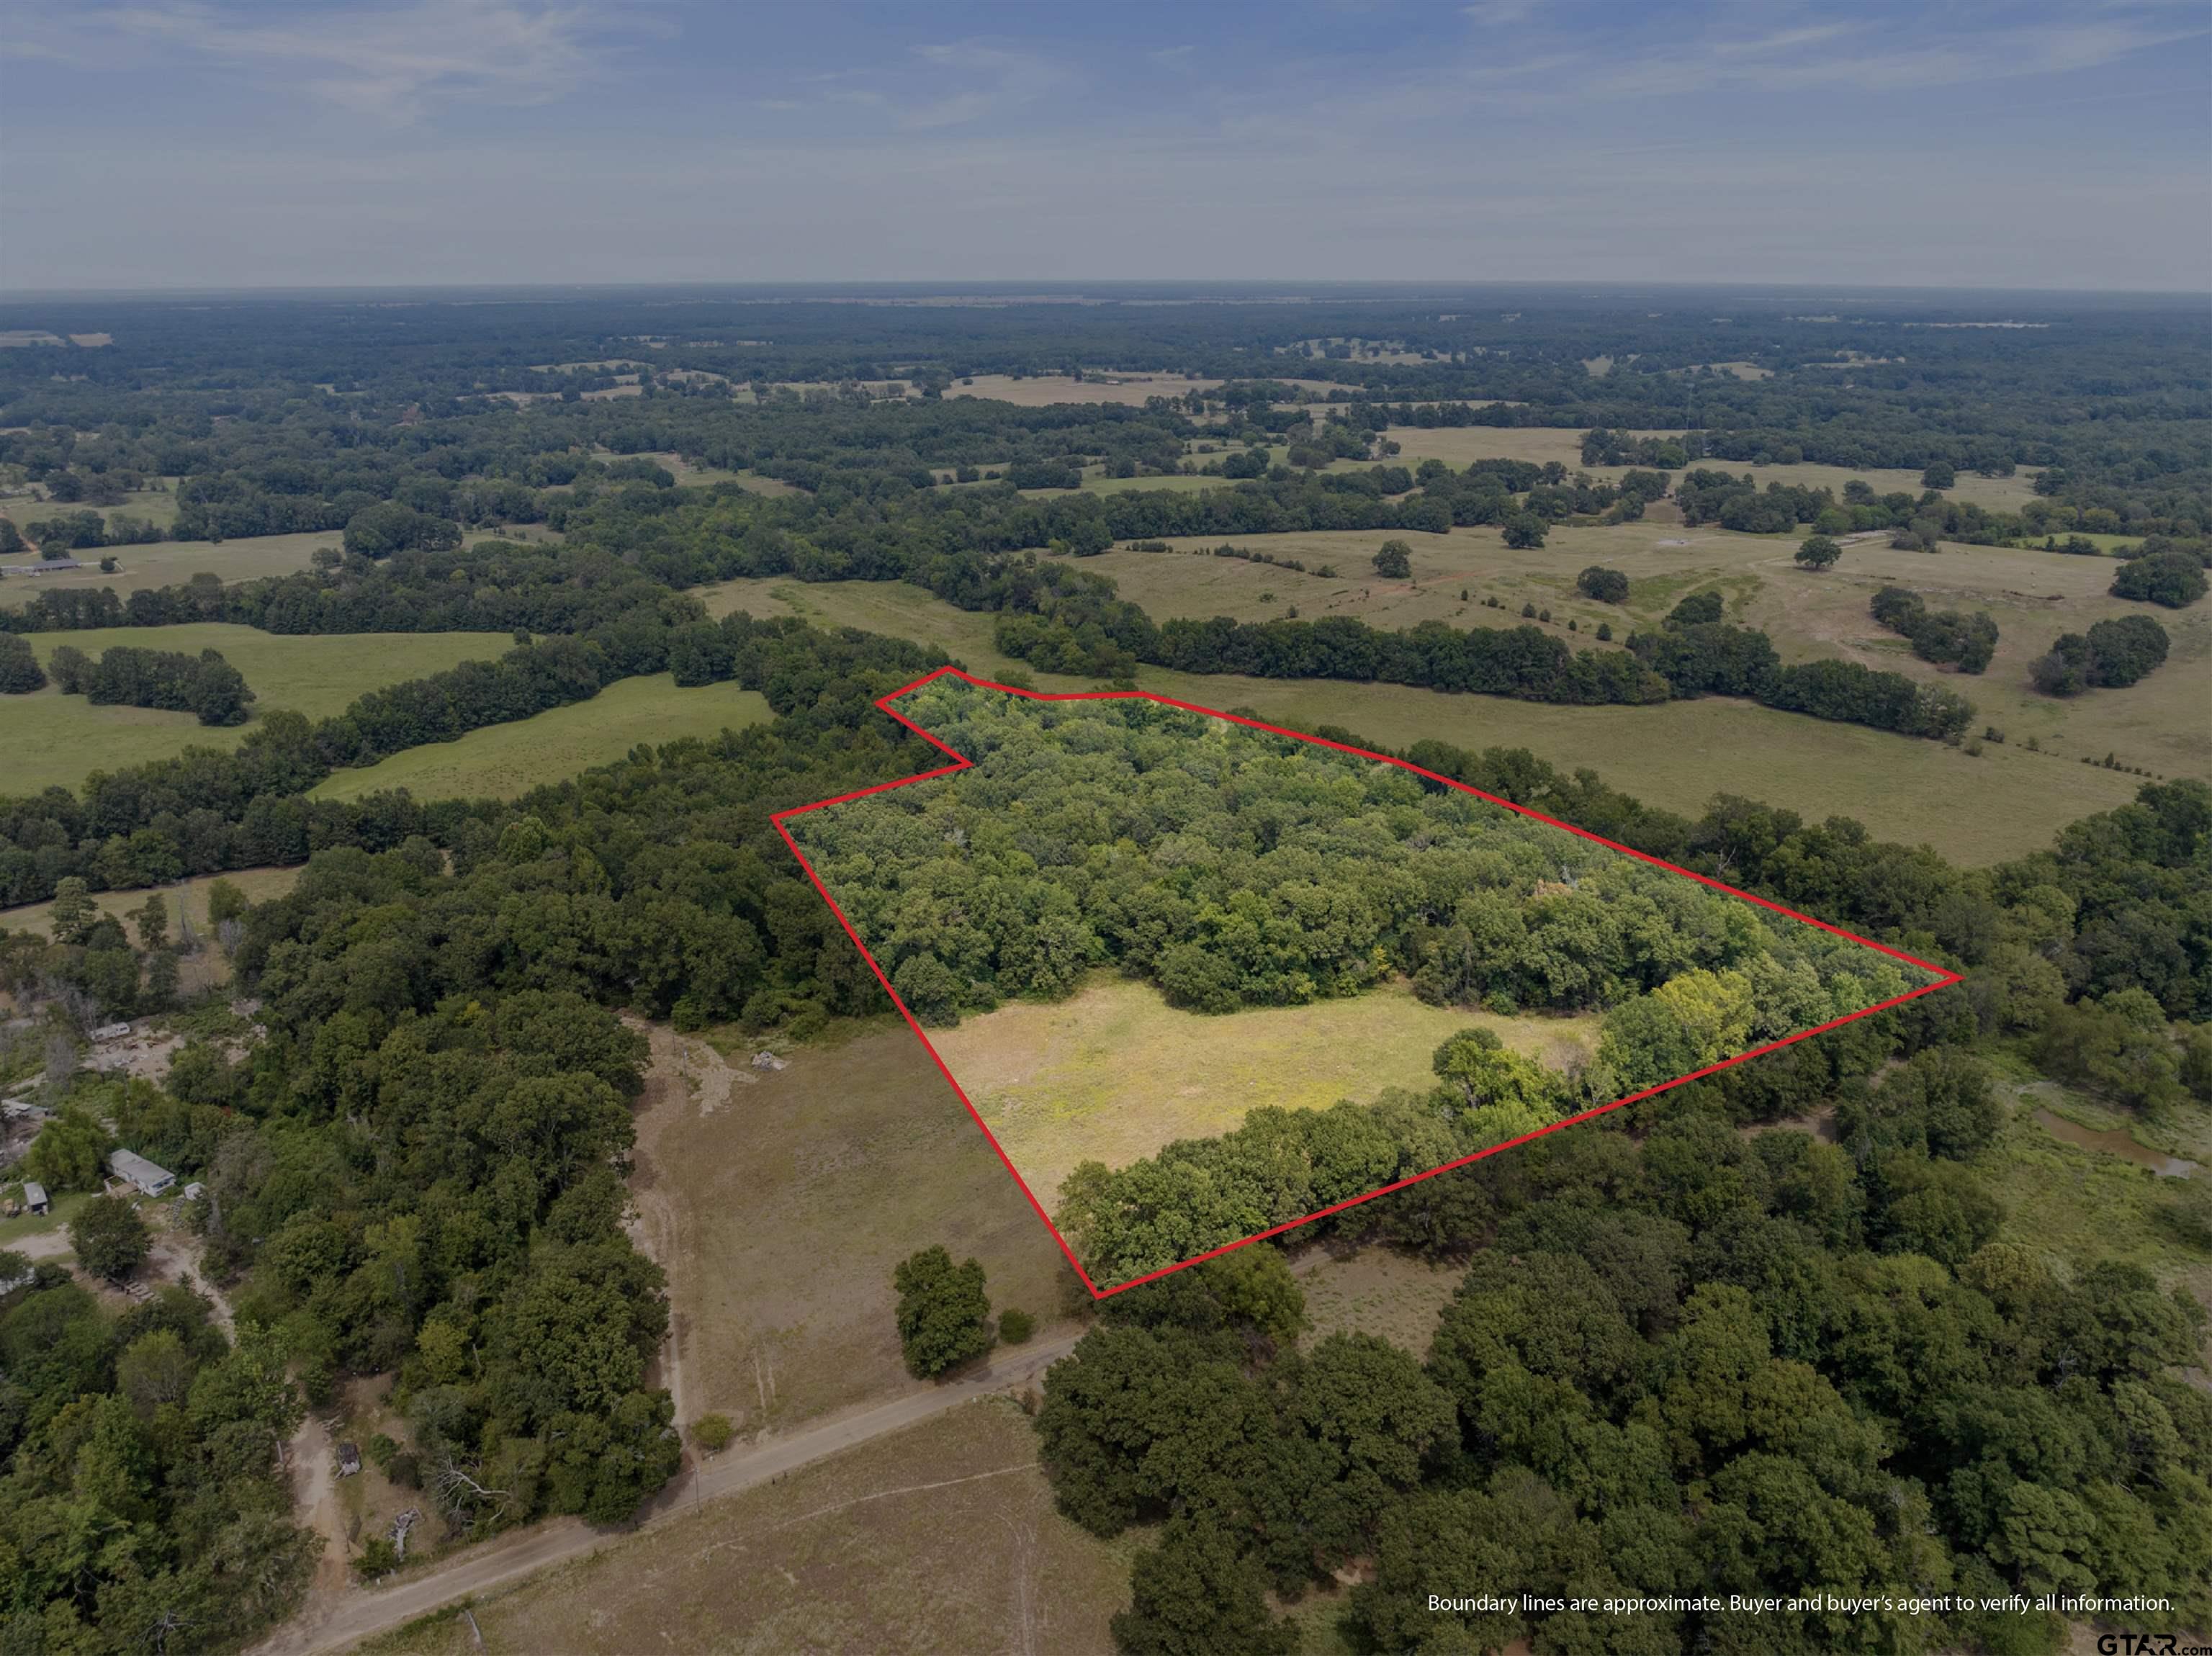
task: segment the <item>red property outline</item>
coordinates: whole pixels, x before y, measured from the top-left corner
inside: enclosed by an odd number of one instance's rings
[[[1141,690],[1043,693],[1003,685],[945,665],[877,700],[875,706],[954,761],[908,777],[775,813],[769,819],[984,1136],[1094,1299],[1102,1299],[1492,1156],[1961,981],[1960,975],[1808,915],[1401,759],[1248,718]],[[1098,1288],[1034,1193],[786,826],[787,819],[971,768],[974,763],[896,710],[890,704],[945,676],[975,687],[1042,701],[1145,700],[1394,766],[1875,950],[1934,976],[1929,984],[1431,1168],[1108,1288]]]

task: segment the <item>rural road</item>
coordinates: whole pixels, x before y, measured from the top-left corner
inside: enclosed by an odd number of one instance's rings
[[[458,1598],[499,1586],[545,1567],[578,1558],[635,1532],[597,1530],[574,1518],[561,1518],[528,1527],[472,1549],[449,1565],[378,1588],[351,1587],[334,1603],[313,1605],[256,1648],[252,1656],[309,1656],[337,1650],[442,1607]],[[750,1489],[788,1471],[1033,1379],[1074,1348],[1079,1331],[998,1353],[990,1365],[970,1379],[937,1386],[720,1457],[681,1475],[649,1507],[640,1529],[649,1529],[702,1501]]]

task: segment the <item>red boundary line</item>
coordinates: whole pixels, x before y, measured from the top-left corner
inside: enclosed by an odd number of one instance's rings
[[[956,667],[945,665],[877,700],[875,706],[954,761],[908,777],[775,813],[769,819],[984,1136],[1094,1299],[1107,1297],[1467,1165],[1962,981],[1960,974],[1757,895],[1394,756],[1138,689],[1042,694],[980,678]],[[1094,1282],[921,1026],[785,824],[787,819],[971,768],[974,763],[890,705],[945,676],[957,678],[973,686],[1042,701],[1143,699],[1396,767],[1449,788],[1468,794],[1872,949],[1934,975],[1936,982],[1559,1121],[1103,1289]]]

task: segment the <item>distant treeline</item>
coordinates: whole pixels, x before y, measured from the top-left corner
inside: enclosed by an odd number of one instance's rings
[[[994,631],[998,647],[1045,670],[1124,677],[1140,662],[1186,672],[1393,682],[1556,702],[1644,704],[1710,694],[1743,695],[1781,709],[1907,734],[1950,739],[1968,728],[1975,710],[1954,692],[1850,663],[1830,660],[1784,666],[1763,632],[1720,624],[1675,627],[1632,639],[1628,651],[1575,650],[1538,627],[1455,629],[1437,621],[1403,632],[1378,629],[1352,617],[1242,622],[1225,618],[1154,622],[1138,606],[1115,598],[1111,583],[1085,572],[1047,562],[1015,573],[986,595],[1006,610]]]

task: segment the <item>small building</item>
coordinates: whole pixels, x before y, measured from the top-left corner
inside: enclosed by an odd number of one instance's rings
[[[162,1195],[175,1185],[175,1174],[128,1149],[119,1149],[112,1153],[108,1159],[111,1173],[136,1188],[142,1195],[151,1198]]]
[[[187,1201],[196,1202],[204,1199],[205,1193],[205,1186],[197,1180],[185,1185],[182,1192],[183,1198]]]
[[[29,1213],[35,1215],[43,1215],[51,1212],[51,1199],[43,1185],[36,1181],[26,1180],[23,1185],[23,1202]]]
[[[349,1477],[358,1473],[362,1468],[361,1454],[357,1445],[349,1441],[342,1441],[337,1445],[337,1475],[341,1477]]]
[[[95,1042],[125,1038],[131,1034],[131,1025],[126,1021],[97,1027],[92,1031],[91,1037]]]

